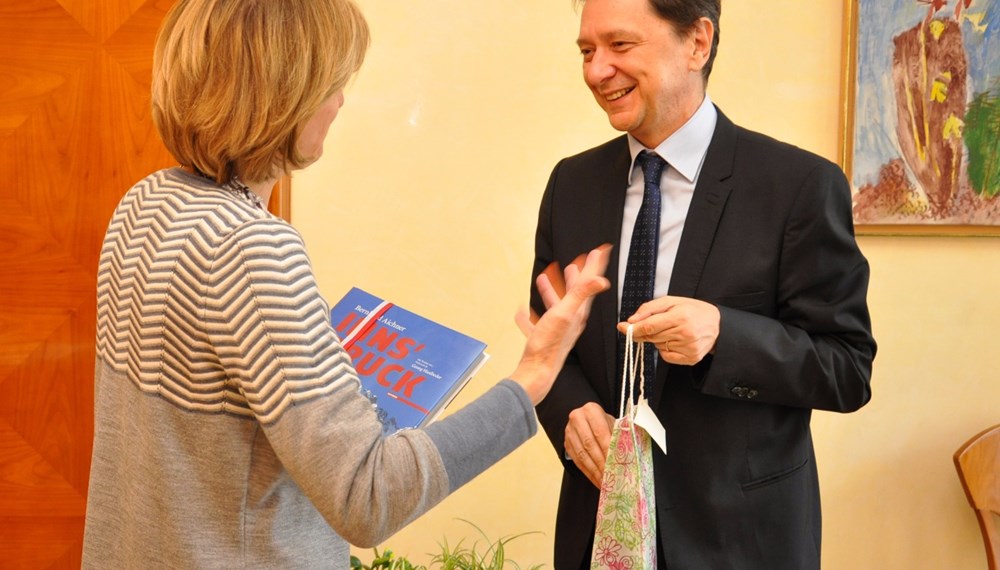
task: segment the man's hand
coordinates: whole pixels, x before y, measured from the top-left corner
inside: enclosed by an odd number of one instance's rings
[[[565,431],[564,447],[568,456],[596,487],[601,488],[602,480],[614,422],[614,417],[606,413],[598,404],[591,402],[570,412]]]
[[[665,296],[645,302],[627,322],[618,324],[618,330],[625,334],[628,324],[633,324],[633,340],[649,342],[655,345],[664,361],[675,364],[692,365],[697,363],[714,350],[720,327],[720,313],[718,307],[707,302],[685,297]]]

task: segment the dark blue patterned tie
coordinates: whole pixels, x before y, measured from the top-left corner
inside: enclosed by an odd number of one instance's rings
[[[658,252],[661,196],[660,191],[660,180],[663,169],[666,165],[665,160],[658,155],[649,151],[642,151],[636,159],[643,171],[644,179],[644,191],[642,203],[633,228],[622,291],[620,320],[624,321],[636,312],[639,306],[653,297]],[[644,366],[645,372],[643,380],[647,395],[650,392],[654,376],[657,351],[648,346],[644,353]],[[623,371],[624,361],[623,352],[625,337],[619,332],[618,353],[618,372]]]

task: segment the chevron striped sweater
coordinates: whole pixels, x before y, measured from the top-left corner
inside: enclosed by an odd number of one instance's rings
[[[133,187],[122,199],[110,222],[101,252],[98,279],[97,358],[95,368],[95,434],[85,530],[84,568],[347,568],[350,542],[363,547],[379,543],[533,435],[536,428],[533,406],[519,385],[505,379],[468,406],[423,430],[405,430],[385,439],[369,401],[359,393],[359,381],[328,320],[328,306],[319,293],[301,237],[290,225],[206,180],[175,168],[154,173]]]

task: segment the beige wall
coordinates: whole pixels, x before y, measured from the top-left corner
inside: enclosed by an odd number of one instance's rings
[[[602,142],[614,134],[583,85],[574,42],[578,17],[569,0],[507,0],[501,2],[358,0],[370,21],[375,41],[327,142],[325,158],[294,178],[293,222],[304,234],[325,295],[334,300],[356,284],[489,342],[492,359],[458,401],[466,402],[513,369],[522,346],[511,316],[526,298],[537,204],[551,168],[558,159]],[[974,569],[986,566],[978,530],[955,474],[950,455],[968,436],[1000,420],[1000,384],[994,380],[992,342],[1000,317],[996,296],[1000,286],[1000,238],[863,237],[859,240],[873,267],[870,301],[878,344],[872,403],[855,415],[816,414],[814,428],[825,510],[824,567],[838,569]],[[735,122],[766,132],[833,159],[838,157],[839,88],[841,59],[842,0],[756,2],[727,0],[722,21],[722,45],[709,92]],[[508,547],[521,564],[551,563],[550,549],[560,465],[541,434],[384,545],[424,563],[441,540],[474,542],[477,534],[457,519],[474,521],[491,538],[539,530]]]

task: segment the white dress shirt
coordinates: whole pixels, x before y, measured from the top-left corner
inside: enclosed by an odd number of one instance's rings
[[[717,112],[707,93],[700,107],[684,125],[654,149],[647,149],[629,133],[628,140],[632,162],[629,171],[628,187],[623,212],[621,238],[619,251],[618,286],[618,309],[620,313],[622,290],[633,229],[643,199],[644,182],[642,169],[636,163],[636,157],[644,150],[651,150],[663,158],[668,165],[662,172],[660,181],[661,205],[659,240],[654,291],[654,298],[665,296],[668,291],[673,267],[687,214],[696,184],[716,126]]]

